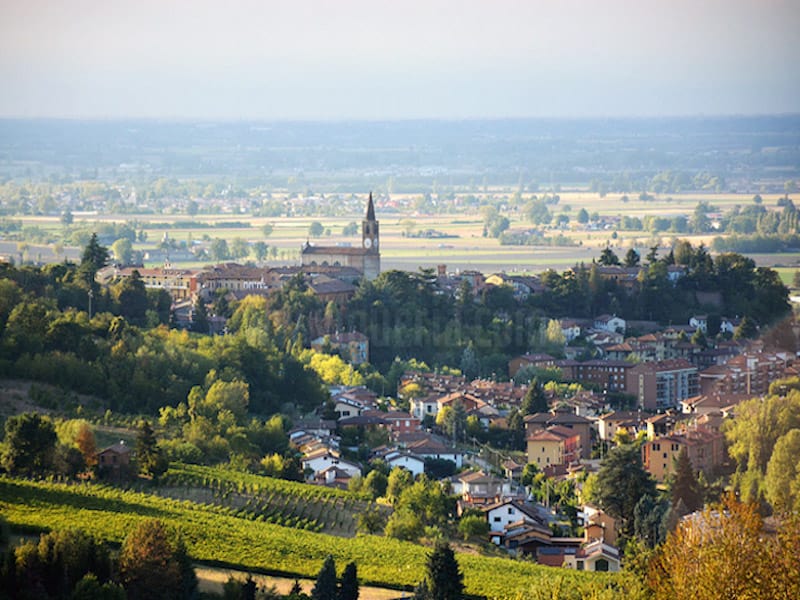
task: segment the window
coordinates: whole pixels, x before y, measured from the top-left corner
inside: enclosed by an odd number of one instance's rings
[[[508,513],[509,515],[513,515],[514,513],[514,509],[511,507],[508,508]]]
[[[493,522],[499,523],[500,521],[501,523],[501,518],[500,516],[496,516],[493,518]]]
[[[584,570],[584,561],[582,560],[578,560],[576,564],[577,568],[577,570],[582,571]]]

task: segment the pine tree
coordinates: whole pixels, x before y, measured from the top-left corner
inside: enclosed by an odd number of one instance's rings
[[[463,350],[460,363],[460,367],[463,374],[468,380],[472,380],[479,375],[480,365],[471,341]]]
[[[528,389],[521,405],[521,411],[523,415],[527,415],[539,413],[544,413],[548,411],[549,407],[546,396],[537,378],[534,378],[530,381]]]
[[[198,296],[193,308],[192,317],[192,331],[199,333],[209,333],[209,326],[208,313],[205,301],[201,296]]]
[[[758,333],[758,329],[753,320],[745,316],[734,332],[734,339],[738,340],[741,339],[750,339],[755,337]]]
[[[703,504],[702,494],[697,479],[687,452],[685,447],[682,447],[675,461],[675,473],[671,491],[671,498],[673,505],[677,504],[678,500],[682,500],[689,512],[693,512],[702,508]]]
[[[691,338],[691,342],[696,345],[704,349],[708,347],[707,339],[702,329],[698,328],[692,336]]]
[[[140,473],[155,479],[164,473],[168,467],[168,463],[157,445],[157,440],[151,425],[148,421],[142,421],[137,438],[136,447],[136,456]]]
[[[630,268],[639,266],[640,261],[640,257],[638,253],[634,248],[630,248],[627,252],[624,259],[624,266]]]
[[[88,244],[84,249],[79,267],[79,273],[81,277],[87,284],[92,285],[97,271],[105,266],[109,260],[109,252],[107,248],[99,244],[97,234],[93,233]]]
[[[427,574],[430,600],[461,600],[464,596],[463,574],[460,570],[453,551],[447,542],[438,542],[433,552],[429,555],[427,563]]]
[[[634,511],[634,528],[635,536],[648,548],[653,548],[663,542],[663,532],[662,523],[665,515],[669,510],[669,504],[665,501],[659,500],[654,497],[649,495],[644,495],[636,505]]]
[[[510,434],[509,440],[511,447],[511,449],[521,451],[525,449],[525,425],[522,413],[518,410],[514,408],[509,412],[508,421],[508,427]]]
[[[315,584],[312,590],[311,596],[313,600],[337,600],[338,592],[335,562],[332,556],[328,554],[317,576]]]
[[[357,568],[355,562],[349,562],[346,566],[342,574],[339,590],[338,599],[341,600],[358,600],[359,594],[359,585],[357,575]]]
[[[604,510],[610,515],[620,520],[622,534],[631,535],[634,529],[635,507],[644,495],[656,496],[655,483],[643,466],[639,446],[634,444],[626,444],[612,449],[602,463],[597,476],[596,487],[596,499]]]
[[[598,260],[599,264],[606,266],[619,266],[620,262],[618,257],[608,245],[602,251],[599,259]]]

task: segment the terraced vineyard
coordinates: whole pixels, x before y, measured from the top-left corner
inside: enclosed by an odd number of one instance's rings
[[[345,491],[239,472],[219,467],[208,467],[193,465],[177,465],[170,468],[155,493],[170,498],[223,506],[235,510],[237,516],[263,522],[337,535],[352,536],[356,534],[357,524],[355,516],[372,504],[365,496]]]
[[[418,545],[377,536],[361,536],[350,539],[295,529],[243,518],[230,508],[170,499],[93,484],[66,484],[39,482],[2,477],[0,481],[0,509],[14,529],[26,531],[81,528],[109,542],[120,543],[139,521],[156,517],[182,533],[192,558],[209,563],[289,576],[315,576],[327,554],[332,554],[338,563],[356,561],[362,583],[410,590],[422,578],[428,549]],[[548,568],[523,561],[459,553],[458,559],[464,573],[467,591],[473,595],[499,599],[536,598],[607,598],[632,597],[634,584],[622,575],[585,573]]]

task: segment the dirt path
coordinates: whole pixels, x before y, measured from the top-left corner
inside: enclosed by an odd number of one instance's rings
[[[247,572],[238,570],[218,568],[201,565],[196,565],[195,570],[198,577],[200,592],[222,593],[222,587],[231,575],[243,581],[247,576]],[[359,586],[359,600],[397,600],[403,598],[409,598],[413,595],[409,592],[403,592],[375,587]],[[253,578],[259,587],[274,586],[280,594],[287,594],[294,583],[294,578],[275,577],[265,575],[253,574]],[[310,579],[298,579],[303,591],[310,594],[315,581]]]

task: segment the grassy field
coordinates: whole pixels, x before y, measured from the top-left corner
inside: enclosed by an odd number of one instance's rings
[[[792,267],[774,267],[780,276],[784,284],[788,286],[790,289],[793,288],[793,284],[795,275],[800,269],[800,265]]]

